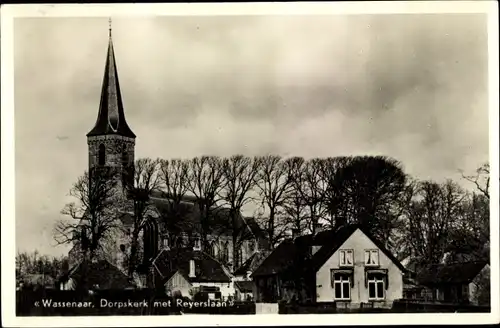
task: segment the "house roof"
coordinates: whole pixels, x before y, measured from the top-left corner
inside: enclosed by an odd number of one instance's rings
[[[279,245],[263,262],[251,276],[263,276],[267,275],[280,274],[286,271],[290,272],[294,272],[312,269],[312,270],[317,271],[358,228],[383,252],[404,272],[405,269],[392,253],[388,251],[385,247],[372,236],[364,231],[359,225],[349,225],[336,230],[329,230],[323,231],[315,235],[307,235],[298,237],[294,240],[286,240]],[[314,255],[309,254],[312,246],[322,246]]]
[[[484,261],[478,261],[476,262],[457,263],[447,264],[436,264],[420,267],[416,275],[416,279],[419,284],[426,285],[453,283],[470,283],[488,263]]]
[[[94,262],[83,260],[72,268],[70,270],[62,279],[63,280],[70,278],[81,284],[82,287],[89,288],[95,285],[99,285],[99,289],[123,289],[131,287],[134,287],[126,275],[115,266],[105,260],[101,260]]]
[[[206,253],[199,251],[193,251],[192,248],[178,248],[170,250],[162,250],[158,255],[153,262],[155,269],[165,282],[172,277],[178,271],[191,282],[230,282],[230,279],[224,270],[221,263]],[[195,277],[189,277],[190,260],[195,260]]]
[[[252,281],[236,281],[234,282],[237,288],[242,292],[252,292],[253,290],[254,282]]]

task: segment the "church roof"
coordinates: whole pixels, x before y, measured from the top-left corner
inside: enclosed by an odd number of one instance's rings
[[[131,138],[135,138],[136,136],[132,131],[126,122],[125,117],[115,58],[112,38],[110,29],[108,48],[101,94],[99,111],[96,123],[94,127],[87,135],[87,137],[92,136],[115,134]]]
[[[233,226],[230,214],[230,208],[219,206],[212,209],[209,224],[206,225],[211,229],[210,233],[222,235],[232,235],[233,229],[237,229],[245,238],[249,238],[253,235],[257,237],[259,232],[257,223],[252,219],[245,218],[240,214],[236,217],[236,221]],[[189,230],[201,233],[202,217],[200,210],[196,203],[196,198],[186,195],[180,203],[175,206],[175,213],[184,219],[178,222],[182,230]],[[167,195],[160,192],[155,192],[151,199],[153,204],[161,216],[168,218],[173,212],[172,201]]]

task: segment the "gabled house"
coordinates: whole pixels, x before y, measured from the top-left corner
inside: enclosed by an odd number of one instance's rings
[[[154,283],[157,288],[163,288],[167,294],[174,296],[179,296],[193,298],[197,292],[207,287],[211,287],[219,291],[223,299],[235,296],[234,286],[228,273],[220,262],[208,254],[202,252],[200,248],[173,248],[171,249],[163,249],[153,261]]]
[[[445,303],[470,304],[481,305],[489,303],[489,290],[490,286],[489,281],[490,277],[489,272],[490,268],[488,263],[484,261],[474,261],[472,262],[428,265],[420,267],[416,273],[416,282],[423,287],[420,297],[427,301],[433,301]]]
[[[276,302],[282,300],[288,301],[295,300],[301,302],[337,302],[339,307],[358,308],[363,302],[375,307],[391,307],[394,300],[402,298],[404,268],[398,260],[383,245],[357,225],[352,225],[335,230],[328,230],[312,235],[306,235],[282,242],[264,261],[252,275],[256,288],[256,293],[255,297],[257,302]]]

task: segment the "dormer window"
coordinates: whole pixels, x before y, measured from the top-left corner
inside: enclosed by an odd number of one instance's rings
[[[379,266],[379,253],[377,249],[374,249],[370,250],[365,250],[365,266]]]
[[[340,258],[339,263],[341,267],[349,267],[353,266],[354,262],[353,257],[353,250],[351,249],[347,250],[340,250],[340,253],[339,251]]]
[[[201,250],[201,238],[198,236],[197,235],[194,239],[194,241],[193,250],[197,250],[197,251]]]

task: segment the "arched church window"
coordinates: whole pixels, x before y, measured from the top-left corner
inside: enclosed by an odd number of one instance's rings
[[[211,256],[215,256],[216,254],[216,244],[213,240],[209,245],[208,251]]]
[[[229,260],[229,242],[226,241],[223,245],[223,251],[222,253],[223,261],[226,262]]]
[[[235,262],[236,268],[238,268],[242,265],[243,255],[242,247],[238,247],[236,250],[235,258]]]
[[[106,162],[105,156],[106,156],[105,152],[105,148],[104,144],[100,144],[99,146],[98,153],[98,165],[102,166],[105,165],[105,160]]]

